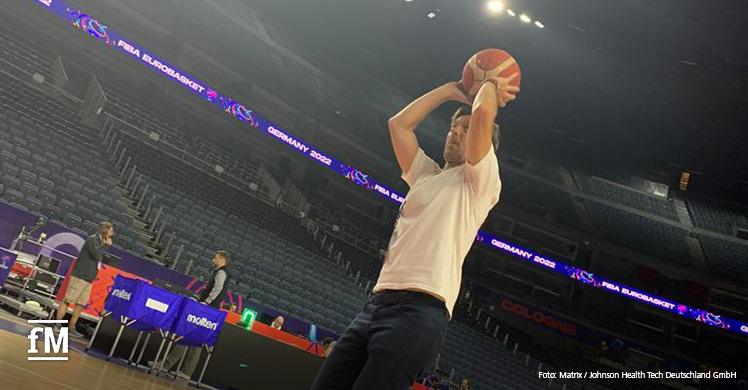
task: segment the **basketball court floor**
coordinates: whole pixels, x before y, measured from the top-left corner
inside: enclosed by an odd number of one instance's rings
[[[102,354],[92,351],[88,353],[84,352],[88,339],[69,338],[68,361],[28,361],[29,340],[28,335],[33,325],[29,325],[24,318],[20,318],[0,308],[0,388],[22,390],[37,390],[60,389],[77,390],[100,389],[143,390],[174,389],[196,389],[183,380],[172,381],[169,377],[150,375],[144,369],[131,367],[118,360],[105,361]],[[38,342],[38,348],[42,349],[42,343]]]

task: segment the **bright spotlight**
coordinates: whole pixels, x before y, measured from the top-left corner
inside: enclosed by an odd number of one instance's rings
[[[487,3],[487,8],[492,12],[498,13],[502,11],[504,8],[504,4],[500,1],[492,0]]]
[[[543,23],[542,23],[539,21],[535,21],[535,23],[534,24],[539,28],[543,29],[544,27]]]
[[[531,22],[531,18],[525,14],[521,14],[520,17],[521,20],[526,23],[530,23]]]
[[[511,16],[516,16],[516,14],[513,10],[509,9],[507,10],[507,14],[509,14]]]

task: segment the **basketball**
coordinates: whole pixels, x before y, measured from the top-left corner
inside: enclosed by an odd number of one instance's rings
[[[515,58],[505,51],[500,49],[490,48],[482,50],[470,57],[463,67],[462,78],[460,82],[463,91],[470,97],[474,97],[478,92],[483,82],[491,77],[508,77],[516,72],[519,75],[509,83],[511,85],[519,87],[521,78],[520,68]]]

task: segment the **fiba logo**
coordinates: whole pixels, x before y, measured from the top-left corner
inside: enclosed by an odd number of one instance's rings
[[[74,26],[85,31],[90,35],[109,44],[113,44],[111,41],[107,31],[108,27],[102,24],[97,20],[90,17],[89,15],[76,11],[71,13],[71,15],[74,19],[73,27]]]
[[[707,312],[702,312],[702,313],[699,318],[701,321],[713,326],[717,326],[721,325],[722,322],[720,316]]]
[[[579,269],[576,269],[572,277],[584,283],[589,284],[594,284],[595,280],[594,279],[594,274],[590,273],[590,272]]]
[[[53,326],[39,326],[31,329],[28,338],[30,343],[27,360],[32,361],[67,361],[68,345],[68,330],[67,326],[62,326],[56,336]],[[67,320],[29,320],[28,324],[56,324],[67,325]],[[37,343],[41,338],[44,343],[44,356],[33,356],[40,353],[37,347]]]
[[[231,101],[228,105],[225,111],[229,113],[240,121],[249,123],[249,125],[256,128],[260,126],[255,119],[252,112],[242,105],[236,102]]]
[[[358,185],[366,188],[367,189],[371,189],[371,184],[368,179],[368,175],[352,167],[348,167],[348,171],[345,177],[353,182]]]

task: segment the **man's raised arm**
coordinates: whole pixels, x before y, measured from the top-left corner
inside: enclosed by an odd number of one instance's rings
[[[399,165],[403,173],[408,172],[419,149],[419,144],[415,134],[415,129],[426,117],[431,112],[445,102],[452,100],[458,101],[469,104],[468,100],[458,87],[458,83],[454,82],[450,82],[436,88],[416,99],[394,116],[389,119],[388,123],[394,152]]]
[[[514,100],[519,88],[508,83],[519,75],[516,73],[507,78],[490,78],[482,85],[475,99],[469,126],[466,138],[465,153],[465,157],[468,164],[474,166],[486,156],[492,145],[492,136],[494,124],[499,107],[503,107],[510,101]]]

